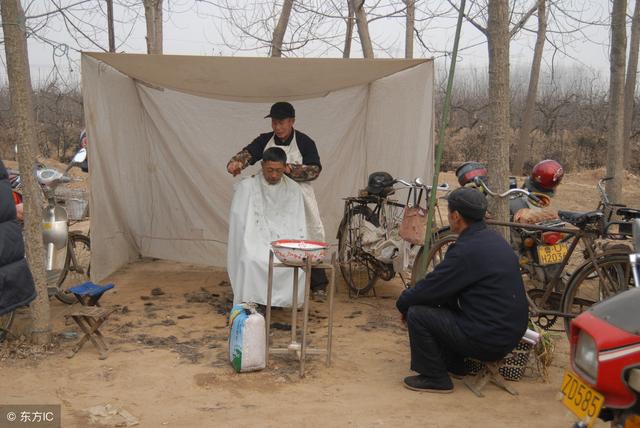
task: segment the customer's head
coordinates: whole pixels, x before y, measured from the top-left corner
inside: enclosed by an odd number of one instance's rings
[[[471,188],[463,187],[455,190],[450,193],[447,198],[448,204],[448,218],[451,229],[454,233],[460,233],[471,224],[476,222],[483,221],[487,208],[487,201],[484,195],[477,190]]]
[[[289,102],[277,102],[271,106],[270,113],[264,118],[271,118],[272,122],[272,128],[275,134],[279,139],[284,140],[288,138],[293,131],[293,126],[295,122],[295,109]]]
[[[284,150],[278,147],[271,147],[263,152],[263,158],[261,163],[263,176],[269,184],[278,184],[280,181],[285,171],[286,167],[287,156]]]

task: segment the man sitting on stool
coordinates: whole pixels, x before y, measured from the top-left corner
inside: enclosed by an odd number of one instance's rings
[[[527,328],[528,308],[517,257],[508,243],[497,234],[487,228],[483,220],[487,206],[486,198],[479,191],[468,188],[461,188],[451,192],[448,198],[448,221],[453,233],[459,234],[459,238],[448,250],[443,261],[414,287],[404,291],[397,300],[396,305],[408,327],[411,353],[411,369],[420,375],[405,377],[404,384],[407,388],[418,391],[448,393],[453,391],[453,385],[449,373],[456,377],[464,376],[464,358],[469,357],[484,361],[498,361],[515,348]]]
[[[245,179],[237,184],[231,207],[228,246],[227,268],[234,295],[234,304],[251,301],[265,306],[267,298],[267,284],[270,243],[282,239],[306,239],[307,233],[303,195],[299,184],[284,175],[287,160],[286,153],[280,147],[273,147],[264,151],[262,159],[262,172]],[[293,269],[276,269],[273,275],[273,284],[272,305],[278,307],[291,307],[292,301]],[[304,301],[304,276],[300,270],[298,301],[301,305]]]

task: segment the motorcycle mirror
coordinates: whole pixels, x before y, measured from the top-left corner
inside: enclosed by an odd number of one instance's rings
[[[76,153],[72,159],[72,163],[76,163],[79,164],[85,161],[87,157],[87,153],[85,148],[82,148]]]
[[[46,169],[41,169],[36,172],[37,180],[42,184],[47,185],[57,180],[60,180],[64,175],[58,171],[54,169],[48,168],[44,168]]]

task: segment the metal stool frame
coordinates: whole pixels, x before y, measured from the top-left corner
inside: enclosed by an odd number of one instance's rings
[[[333,252],[330,263],[323,262],[313,263],[307,258],[302,263],[292,264],[274,263],[274,252],[270,250],[269,259],[268,282],[266,313],[266,336],[265,359],[267,366],[270,353],[279,354],[295,352],[300,362],[300,377],[304,377],[306,354],[326,354],[326,366],[330,367],[331,361],[332,339],[335,284],[335,264],[336,256]],[[274,268],[294,268],[293,283],[292,307],[291,342],[284,348],[270,347],[271,306],[273,283],[273,274]],[[310,301],[311,268],[326,269],[330,271],[328,289],[329,310],[327,344],[326,348],[307,348],[307,341],[308,321]],[[297,337],[298,278],[298,269],[302,269],[305,273],[305,286],[303,310],[302,341],[298,344]]]

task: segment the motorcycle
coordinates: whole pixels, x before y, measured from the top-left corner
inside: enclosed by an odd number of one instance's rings
[[[77,166],[81,167],[86,160],[86,149],[82,148],[74,157],[63,173],[43,165],[37,165],[35,174],[48,203],[43,209],[43,242],[46,251],[45,262],[45,269],[48,297],[54,296],[63,303],[71,304],[76,301],[75,297],[65,289],[90,279],[90,240],[89,236],[77,231],[69,231],[69,222],[83,217],[87,208],[87,200],[67,199],[67,206],[61,206],[58,202],[59,197],[55,190],[60,184],[70,182],[71,178],[67,174],[71,168]],[[23,202],[22,193],[22,184],[19,172],[14,170],[8,170],[14,201],[17,205]],[[15,310],[0,315],[0,343],[4,340],[9,332],[15,316]],[[80,211],[72,209],[78,205],[70,205],[81,201]],[[56,255],[64,259],[56,263]],[[73,214],[70,219],[68,210]],[[58,254],[62,250],[63,254]]]
[[[529,195],[515,193],[509,196],[508,202],[511,222],[557,228],[567,225],[558,218],[557,212],[546,209],[549,205],[557,187],[561,182],[564,173],[561,165],[553,160],[544,160],[535,165],[532,173],[520,186],[516,177],[509,177],[509,189],[521,188],[527,191]],[[515,252],[519,255],[521,267],[535,284],[544,284],[549,282],[561,267],[561,263],[568,250],[568,246],[564,241],[569,237],[559,232],[511,228],[510,242]],[[483,164],[472,161],[463,164],[455,170],[460,186],[471,186],[485,193],[490,192],[486,186],[488,171]],[[538,290],[543,286],[536,286]]]
[[[579,420],[573,428],[590,428],[597,418],[610,423],[612,428],[640,428],[640,316],[637,311],[640,304],[639,274],[637,265],[640,258],[640,219],[633,221],[633,231],[634,251],[629,256],[636,287],[608,299],[594,306],[574,319],[570,327],[571,368],[565,372],[561,388],[563,403]]]
[[[67,199],[67,206],[59,205],[60,196],[56,191],[59,185],[70,182],[71,178],[67,174],[72,167],[82,167],[87,157],[86,148],[81,148],[76,154],[63,172],[41,165],[37,166],[35,174],[46,201],[46,205],[43,209],[43,241],[45,252],[45,271],[47,279],[49,296],[55,295],[61,301],[68,304],[74,303],[75,299],[64,290],[64,283],[69,273],[73,272],[81,275],[77,280],[88,279],[89,271],[89,264],[88,257],[90,249],[89,237],[81,233],[69,230],[69,222],[82,218],[87,207],[87,201],[80,201],[76,199]],[[11,170],[9,175],[15,203],[22,203],[22,185],[18,171]],[[62,265],[55,260],[58,250],[64,250],[64,260]],[[82,202],[80,214],[76,213],[76,206],[70,205],[76,202]],[[69,212],[73,208],[73,214],[70,219]],[[87,254],[79,254],[85,249]]]

